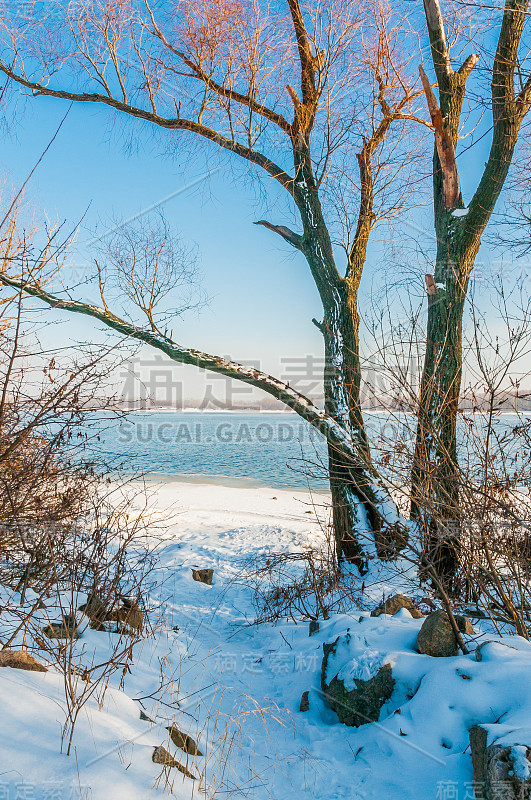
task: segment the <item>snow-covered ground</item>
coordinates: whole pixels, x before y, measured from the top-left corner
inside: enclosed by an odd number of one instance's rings
[[[285,490],[170,482],[150,486],[152,522],[172,518],[159,550],[157,577],[149,602],[153,635],[137,647],[133,665],[120,690],[118,677],[100,705],[95,698],[83,707],[76,725],[71,756],[61,753],[61,734],[65,719],[64,682],[57,672],[40,673],[0,668],[0,798],[11,800],[91,799],[144,800],[171,792],[179,798],[236,798],[265,799],[376,800],[471,800],[473,778],[467,732],[473,723],[493,724],[493,734],[510,743],[531,742],[531,644],[518,637],[500,638],[480,631],[470,638],[471,655],[436,659],[415,652],[416,635],[422,623],[403,610],[397,616],[370,618],[368,610],[397,583],[390,574],[373,572],[362,606],[320,621],[320,631],[309,638],[308,621],[295,618],[256,625],[252,589],[243,579],[242,560],[270,552],[297,553],[308,544],[320,546],[325,541],[318,517],[326,517],[325,496]],[[346,681],[365,676],[369,667],[390,662],[397,684],[392,697],[381,711],[380,721],[354,729],[341,725],[322,697],[320,686],[322,645],[344,636],[332,661]],[[88,660],[106,656],[115,634],[87,629],[77,644]],[[169,741],[167,726],[173,723],[197,740],[202,756],[186,755]],[[151,762],[154,747],[163,744],[197,780]],[[192,579],[192,568],[214,568],[212,587]],[[302,693],[309,690],[309,712],[298,711]],[[476,661],[475,643],[496,639],[482,648],[482,661]],[[141,710],[152,722],[139,718]]]

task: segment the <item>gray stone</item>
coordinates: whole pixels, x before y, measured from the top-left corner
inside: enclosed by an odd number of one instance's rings
[[[63,639],[77,639],[81,637],[78,629],[78,625],[74,614],[63,615],[63,621],[60,623],[53,623],[44,628],[43,632],[48,638]]]
[[[422,618],[423,614],[420,612],[411,599],[401,594],[397,594],[387,599],[374,609],[371,612],[370,617],[376,617],[384,614],[393,615],[403,608],[404,608],[415,618]]]
[[[192,569],[192,576],[195,581],[201,582],[207,585],[212,585],[213,575],[213,569]]]
[[[320,628],[319,623],[317,620],[310,620],[309,627],[309,636],[316,634],[314,633],[318,633]]]
[[[475,791],[477,800],[531,800],[531,747],[524,745],[487,744],[488,738],[488,731],[480,725],[475,725],[470,729],[469,736],[474,776]]]
[[[105,619],[107,611],[106,605],[97,593],[93,592],[88,597],[87,602],[80,606],[79,609],[89,617],[91,621],[103,622]]]
[[[370,722],[378,721],[381,709],[385,702],[391,698],[395,684],[391,666],[385,665],[379,668],[375,675],[368,680],[354,679],[356,689],[346,689],[343,679],[339,679],[336,674],[327,685],[327,668],[330,655],[335,652],[339,637],[333,644],[323,644],[324,654],[321,673],[321,688],[330,706],[336,713],[340,721],[349,726],[357,727]]]
[[[107,621],[113,621],[120,624],[131,631],[141,631],[144,624],[144,614],[136,602],[132,601],[106,614],[105,619]]]
[[[445,610],[437,610],[429,615],[423,623],[417,637],[417,647],[420,653],[436,657],[448,657],[457,656],[459,647],[450,621]],[[461,615],[454,615],[460,633],[473,634],[473,629],[469,619]]]
[[[304,691],[301,698],[300,704],[299,711],[303,713],[308,712],[310,707],[309,700],[309,691]]]

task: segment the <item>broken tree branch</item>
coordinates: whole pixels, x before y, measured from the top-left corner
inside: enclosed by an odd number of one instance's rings
[[[460,195],[460,185],[456,159],[451,134],[445,129],[443,117],[430,83],[421,64],[419,70],[422,83],[426,97],[430,115],[434,129],[435,141],[441,167],[443,183],[443,197],[445,209],[449,210],[455,207]]]
[[[260,220],[254,223],[254,224],[263,226],[279,235],[292,246],[302,251],[303,249],[303,238],[301,235],[294,232],[285,226],[279,225],[275,225],[264,220]]]
[[[432,56],[437,78],[440,85],[442,78],[449,78],[453,71],[451,65],[446,40],[442,15],[440,7],[439,0],[424,0],[424,6],[426,19],[432,52]]]

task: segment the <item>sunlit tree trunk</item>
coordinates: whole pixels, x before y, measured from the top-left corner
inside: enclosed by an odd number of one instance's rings
[[[506,179],[523,118],[528,109],[531,96],[531,79],[527,80],[519,93],[515,93],[515,71],[518,60],[518,50],[529,0],[507,0],[500,29],[496,54],[493,62],[491,92],[493,123],[492,141],[489,156],[477,188],[467,209],[461,195],[455,150],[467,80],[478,58],[470,55],[456,73],[452,68],[445,37],[443,20],[438,0],[424,0],[426,18],[439,94],[438,102],[422,67],[421,74],[434,130],[435,142],[433,166],[434,222],[437,244],[435,276],[428,276],[428,314],[425,358],[420,391],[416,443],[412,473],[411,515],[418,520],[426,537],[426,555],[446,584],[451,587],[458,564],[461,517],[459,498],[459,471],[457,445],[457,418],[463,367],[462,324],[468,284],[484,231]]]
[[[339,452],[329,443],[329,473],[334,531],[338,557],[356,563],[363,573],[367,567],[364,551],[365,542],[374,538],[380,558],[388,558],[395,554],[397,547],[404,545],[404,531],[398,537],[392,527],[385,525],[378,510],[380,497],[373,490],[371,478],[376,478],[361,406],[361,368],[359,334],[358,292],[372,221],[372,181],[370,171],[370,144],[358,158],[362,183],[362,198],[356,235],[349,257],[349,267],[345,278],[340,275],[335,264],[330,236],[324,218],[307,150],[302,142],[295,154],[295,162],[298,166],[295,198],[303,223],[302,250],[307,259],[320,294],[323,307],[323,321],[317,324],[323,335],[325,351],[324,385],[325,409],[330,416],[350,434],[359,455],[356,463]]]

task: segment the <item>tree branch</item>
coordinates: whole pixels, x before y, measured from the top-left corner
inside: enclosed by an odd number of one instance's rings
[[[439,0],[423,0],[426,19],[432,54],[433,63],[440,88],[442,88],[441,84],[445,84],[447,80],[453,72],[450,61],[445,35],[444,24],[440,7]]]
[[[519,93],[516,102],[522,116],[523,117],[528,112],[531,101],[531,76],[530,76],[522,89]]]
[[[212,129],[198,122],[182,118],[169,118],[163,117],[151,111],[134,106],[112,97],[95,93],[78,93],[55,89],[51,89],[37,82],[30,81],[14,72],[8,67],[0,62],[0,71],[20,85],[29,89],[37,96],[42,95],[69,100],[73,102],[88,102],[104,104],[135,118],[143,119],[162,128],[192,132],[239,156],[244,159],[261,167],[272,177],[276,180],[293,196],[293,178],[264,154],[227,137]]]
[[[298,48],[299,58],[301,69],[301,87],[303,103],[309,107],[313,105],[316,99],[315,76],[316,72],[315,67],[315,60],[312,53],[305,26],[299,0],[288,0],[288,4],[292,19]]]
[[[261,220],[254,223],[254,224],[263,226],[279,235],[291,245],[302,252],[303,250],[303,237],[299,234],[295,233],[285,226],[279,225],[274,225],[265,220]]]
[[[454,208],[460,196],[460,184],[454,148],[450,132],[444,126],[443,117],[430,83],[421,65],[419,70],[423,87],[425,92],[430,115],[434,129],[435,141],[442,172],[443,196],[444,205],[447,210]]]
[[[488,159],[479,184],[469,205],[469,213],[467,219],[467,231],[472,239],[480,236],[489,220],[507,176],[516,145],[522,121],[528,109],[531,92],[531,78],[526,84],[519,95],[515,97],[515,72],[524,23],[530,0],[506,0],[492,72],[491,93],[492,97],[493,131],[491,146]]]
[[[459,67],[458,74],[466,81],[475,65],[479,59],[479,54],[472,54],[467,57],[460,68]]]
[[[156,23],[151,7],[145,3],[153,26],[153,33],[167,49],[182,61],[193,73],[195,77],[203,82],[206,86],[217,94],[246,106],[256,113],[272,122],[290,136],[292,128],[283,115],[276,112],[259,102],[249,95],[224,86],[217,83],[184,53],[173,46],[167,39]]]

